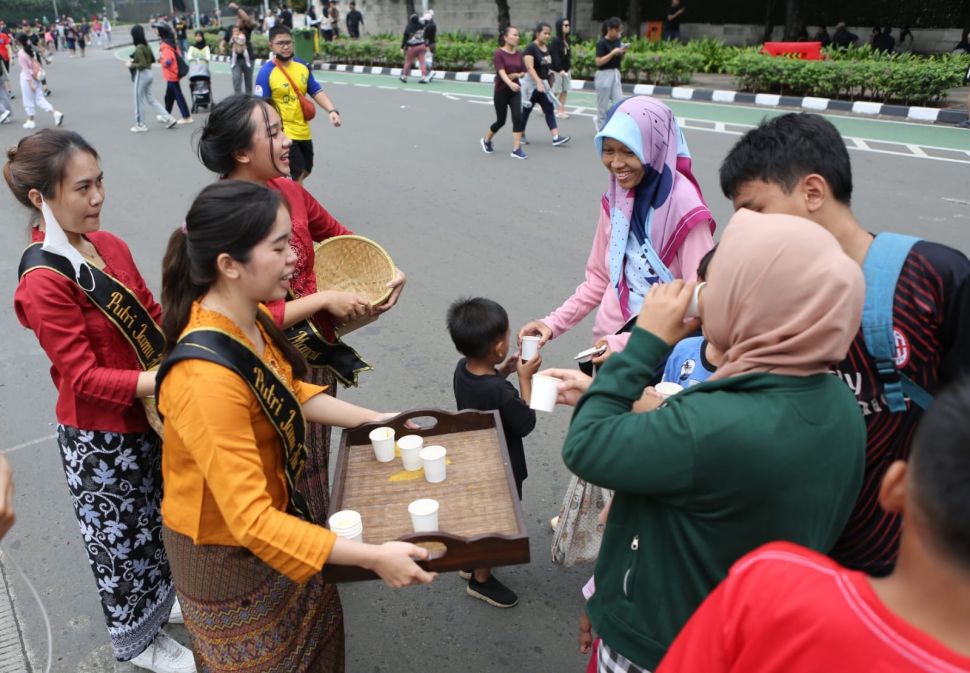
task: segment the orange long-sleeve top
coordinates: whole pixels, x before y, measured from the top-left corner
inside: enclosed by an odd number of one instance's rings
[[[195,543],[245,547],[264,562],[296,582],[303,582],[322,569],[333,547],[335,536],[328,530],[287,513],[288,496],[282,442],[248,384],[235,373],[215,363],[199,360],[186,360],[174,365],[164,380],[159,393],[159,408],[164,417],[164,440],[162,460],[164,487],[162,514],[165,526],[191,538]],[[265,348],[262,359],[271,364],[302,403],[326,389],[294,379],[291,367],[264,331]],[[186,330],[209,326],[228,333],[256,348],[230,319],[194,303]]]

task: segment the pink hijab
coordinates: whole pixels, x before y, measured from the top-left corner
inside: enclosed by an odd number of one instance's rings
[[[711,379],[721,379],[748,373],[763,372],[799,376],[827,372],[831,366],[844,358],[859,329],[865,289],[863,275],[859,265],[845,255],[834,237],[818,225],[802,218],[783,215],[764,215],[742,209],[733,216],[724,233],[708,272],[708,283],[703,292],[703,319],[705,336],[724,353],[724,360]]]

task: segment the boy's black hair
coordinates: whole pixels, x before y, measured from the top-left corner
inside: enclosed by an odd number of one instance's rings
[[[788,113],[762,122],[758,127],[745,134],[731,150],[719,169],[722,191],[728,199],[734,199],[742,185],[754,179],[779,185],[786,193],[790,193],[800,179],[810,174],[820,174],[827,182],[836,200],[846,205],[850,205],[852,190],[851,164],[846,146],[837,129],[828,121],[819,115],[803,113]]]
[[[966,378],[938,394],[932,405],[923,417],[916,434],[909,460],[910,476],[915,489],[913,497],[923,515],[937,548],[950,559],[970,571],[970,489],[966,488],[970,480],[970,424],[966,421],[970,412],[970,380]]]
[[[282,34],[291,35],[292,31],[286,26],[282,24],[275,24],[270,30],[268,36],[268,41],[271,42],[279,35]]]
[[[698,265],[697,272],[698,281],[702,282],[706,281],[708,273],[709,266],[719,244],[715,244],[701,259]]]
[[[614,16],[607,19],[604,23],[604,33],[611,29],[618,29],[622,27],[622,20],[618,17]]]
[[[504,338],[509,328],[509,321],[507,313],[503,307],[496,302],[485,298],[477,297],[458,299],[450,305],[447,314],[447,328],[457,350],[463,355],[469,358],[481,358],[487,355],[489,351],[498,339]]]

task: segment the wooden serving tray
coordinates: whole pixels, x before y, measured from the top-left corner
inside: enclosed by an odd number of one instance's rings
[[[386,422],[361,426],[342,431],[329,515],[344,509],[357,510],[362,516],[364,543],[380,544],[395,539],[423,545],[432,552],[431,559],[420,564],[427,569],[438,572],[528,563],[530,559],[528,537],[511,469],[499,412],[464,411],[456,413],[426,409],[406,412]],[[409,434],[423,436],[425,446],[440,445],[447,449],[447,479],[434,485],[425,480],[423,470],[406,472],[399,457],[387,464],[376,461],[368,435],[376,427],[392,427],[396,438]],[[414,533],[407,507],[410,502],[420,498],[433,498],[439,502],[439,532]],[[330,583],[378,579],[377,574],[359,567],[324,565],[323,575]],[[405,427],[407,420],[428,416],[436,421],[434,426],[416,430]]]

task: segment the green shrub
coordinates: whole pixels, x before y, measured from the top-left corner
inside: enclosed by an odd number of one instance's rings
[[[876,57],[860,60],[836,60],[806,61],[772,57],[748,50],[736,55],[729,64],[728,71],[733,74],[742,90],[803,96],[803,95],[854,100],[868,100],[887,103],[918,104],[939,103],[945,99],[949,89],[960,85],[970,61],[967,57],[948,55],[936,58],[923,58],[908,56],[885,58]]]

